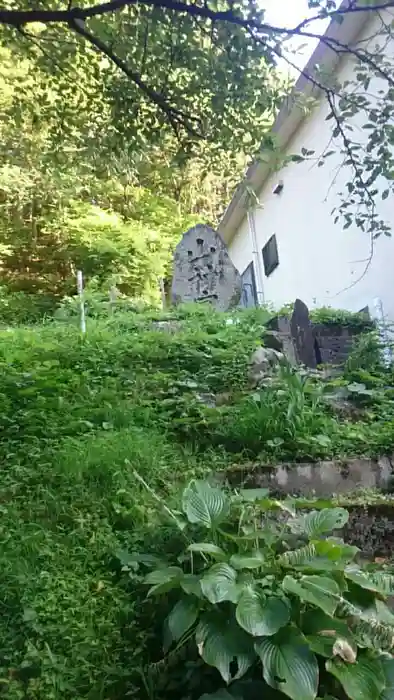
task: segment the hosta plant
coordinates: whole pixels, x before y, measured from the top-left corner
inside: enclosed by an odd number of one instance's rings
[[[266,689],[259,697],[267,698],[287,696],[293,700],[333,699],[368,700],[394,700],[394,617],[386,601],[394,592],[394,575],[356,564],[358,549],[345,543],[337,535],[348,519],[348,511],[335,507],[297,513],[291,501],[280,502],[269,498],[265,490],[246,490],[230,494],[203,481],[194,480],[183,492],[182,511],[173,515],[185,538],[185,551],[174,561],[163,561],[145,577],[150,596],[171,594],[178,597],[164,625],[165,648],[169,650],[194,641],[204,662],[218,670],[225,686],[213,695],[204,695],[200,700],[220,700],[244,697],[241,690],[252,678]]]

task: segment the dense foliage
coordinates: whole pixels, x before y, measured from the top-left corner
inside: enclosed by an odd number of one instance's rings
[[[2,615],[0,619],[0,693],[11,700],[79,700],[96,699],[117,700],[128,696],[149,700],[174,700],[201,695],[201,673],[206,679],[208,693],[219,686],[215,669],[205,672],[201,659],[186,656],[183,649],[163,655],[161,644],[161,625],[173,603],[172,594],[158,603],[145,595],[144,572],[134,555],[135,551],[174,559],[184,551],[184,538],[172,518],[164,524],[157,506],[157,497],[172,512],[181,486],[193,478],[230,468],[234,463],[247,470],[251,455],[260,462],[391,452],[394,443],[391,370],[382,368],[377,342],[360,345],[344,375],[328,383],[282,368],[271,385],[257,392],[248,386],[248,359],[260,340],[268,314],[263,308],[223,315],[193,306],[166,313],[113,310],[110,316],[105,303],[97,319],[88,318],[88,334],[82,338],[71,306],[67,306],[65,320],[28,328],[3,329],[0,334],[0,456],[4,467],[0,472],[2,545],[0,555]],[[357,412],[341,422],[327,397],[346,390]]]
[[[249,698],[254,686],[263,697],[280,698],[284,695],[294,700],[314,700],[318,696],[370,700],[389,697],[393,687],[394,661],[391,655],[394,644],[394,617],[385,602],[394,592],[394,576],[385,573],[365,571],[353,562],[358,549],[331,535],[345,526],[349,514],[344,508],[328,508],[297,514],[291,502],[279,502],[268,498],[265,489],[243,490],[230,497],[224,491],[205,482],[193,480],[183,492],[182,510],[187,522],[181,520],[178,512],[169,513],[178,523],[187,544],[183,556],[153,561],[155,568],[147,574],[144,582],[150,586],[148,596],[167,595],[174,590],[178,599],[164,623],[164,648],[187,646],[193,638],[199,654],[206,665],[215,667],[230,690],[201,695],[200,700],[219,700],[224,697]],[[272,514],[275,510],[285,512],[284,518]],[[280,692],[270,693],[266,686]]]
[[[129,12],[111,16],[110,26],[95,22],[99,31],[114,43],[124,42],[115,49],[157,73],[152,83],[159,85],[166,81],[174,101],[200,102],[211,131],[209,139],[188,141],[173,132],[173,123],[136,85],[77,37],[68,37],[68,27],[47,27],[35,23],[17,33],[3,28],[0,35],[0,213],[1,314],[7,322],[33,320],[53,311],[64,296],[75,294],[75,271],[82,268],[86,281],[105,291],[114,285],[127,296],[154,304],[160,299],[159,280],[169,274],[172,252],[181,235],[198,218],[214,223],[244,167],[247,155],[256,149],[277,108],[283,87],[257,46],[252,54],[240,35],[236,43],[229,29],[219,49],[190,17],[177,24],[163,11],[134,6]],[[174,63],[170,72],[168,50]]]

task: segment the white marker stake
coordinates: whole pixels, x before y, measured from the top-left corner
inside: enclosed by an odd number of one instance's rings
[[[390,366],[392,362],[392,349],[391,347],[390,338],[387,327],[387,323],[385,317],[382,300],[379,298],[375,298],[373,303],[374,303],[375,316],[377,323],[378,330],[380,338],[382,345],[382,358],[384,363],[386,367]]]
[[[86,324],[85,309],[83,293],[83,274],[81,270],[77,270],[77,288],[80,301],[80,326],[82,334],[86,334]]]
[[[166,306],[166,299],[164,283],[164,279],[160,277],[159,280],[159,286],[161,295],[162,307],[164,310]]]

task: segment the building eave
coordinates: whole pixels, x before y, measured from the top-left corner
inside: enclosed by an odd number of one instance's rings
[[[309,97],[318,99],[321,92],[311,80],[309,76],[316,76],[317,68],[320,76],[323,72],[333,72],[344,58],[326,45],[325,40],[330,38],[347,45],[354,43],[370,20],[372,2],[366,3],[366,11],[352,14],[344,15],[341,23],[333,19],[309,60],[302,71],[291,93],[282,106],[274,122],[271,132],[274,136],[275,149],[284,152],[295,133],[306,119],[310,116],[308,112],[300,106],[298,97],[302,95],[304,99]],[[248,198],[247,193],[250,188],[258,195],[272,172],[276,157],[274,153],[266,154],[262,151],[259,156],[249,167],[244,178],[239,184],[220,222],[218,229],[224,241],[229,244],[246,215]],[[344,0],[342,7],[348,5],[349,0]]]

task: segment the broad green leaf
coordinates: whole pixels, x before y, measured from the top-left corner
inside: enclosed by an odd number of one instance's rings
[[[180,599],[173,608],[168,616],[167,621],[169,631],[173,640],[178,641],[190,628],[196,621],[198,616],[199,608],[198,602],[196,598],[189,596],[190,597]]]
[[[359,586],[368,590],[377,592],[387,596],[394,595],[394,575],[377,572],[366,572],[355,566],[350,566],[345,568],[345,576]]]
[[[194,595],[199,598],[204,598],[201,588],[200,581],[200,576],[192,574],[184,574],[180,582],[180,585],[184,592],[190,595]]]
[[[368,611],[360,611],[358,616],[351,617],[351,625],[352,631],[357,642],[358,646],[365,647],[375,650],[382,651],[392,651],[394,646],[394,630],[393,626],[380,622],[374,618],[368,617]]]
[[[144,584],[153,584],[148,592],[148,596],[155,595],[159,595],[167,592],[180,585],[180,582],[183,576],[182,568],[173,566],[154,570],[145,577]]]
[[[311,650],[316,654],[323,657],[328,658],[332,658],[333,654],[333,646],[335,641],[335,637],[333,638],[329,636],[319,635],[307,635],[305,638]]]
[[[252,552],[243,555],[235,554],[230,559],[230,564],[236,569],[242,570],[243,569],[254,569],[259,568],[263,565],[264,561],[263,554],[259,551],[250,551]]]
[[[237,572],[226,563],[219,563],[212,566],[202,578],[200,581],[202,591],[206,598],[213,604],[228,600],[236,603],[240,593],[236,587]]]
[[[284,553],[278,560],[282,566],[298,569],[322,571],[331,571],[344,570],[345,566],[352,560],[358,549],[345,544],[342,546],[339,542],[328,540],[313,540],[307,545],[296,550],[292,550]]]
[[[317,610],[313,608],[310,608],[302,614],[301,627],[302,631],[306,636],[319,637],[324,637],[333,639],[338,638],[343,638],[353,644],[354,642],[352,633],[344,620],[339,620],[323,612],[323,610]]]
[[[394,614],[386,604],[382,601],[377,598],[375,598],[373,609],[368,609],[365,611],[370,617],[374,617],[378,621],[390,625],[394,627]]]
[[[236,618],[239,624],[242,628],[253,636],[271,636],[277,633],[279,629],[288,623],[290,615],[289,605],[283,600],[275,597],[265,598],[265,596],[249,587],[245,589],[240,598],[236,610]]]
[[[381,662],[382,662],[383,671],[385,676],[385,687],[380,697],[379,695],[379,700],[394,700],[394,658],[382,658]]]
[[[320,510],[314,510],[304,515],[298,517],[288,523],[293,532],[307,534],[310,538],[314,538],[332,531],[336,529],[340,529],[347,523],[349,516],[348,511],[342,508],[324,508]]]
[[[358,547],[345,543],[342,539],[330,537],[323,540],[314,540],[313,542],[316,552],[319,556],[324,557],[335,562],[337,565],[347,563],[353,560],[356,555],[360,551]]]
[[[320,608],[329,615],[333,615],[340,599],[340,590],[338,584],[332,579],[322,576],[310,575],[312,576],[304,576],[298,580],[290,576],[286,576],[282,583],[283,590],[287,593],[291,593],[301,599],[302,601],[310,603]]]
[[[288,567],[306,567],[317,557],[317,553],[314,544],[310,544],[303,547],[293,550],[286,552],[278,558],[278,563],[283,566]]]
[[[223,560],[226,558],[226,554],[222,548],[212,543],[204,542],[199,543],[194,543],[188,546],[187,551],[208,554],[218,559]]]
[[[250,637],[238,626],[235,620],[227,615],[218,613],[207,613],[199,622],[196,632],[196,641],[199,652],[204,661],[211,666],[216,667],[226,683],[242,677],[254,661],[255,655]]]
[[[317,660],[304,638],[291,627],[283,628],[275,637],[266,638],[255,644],[256,651],[262,662],[264,678],[267,684],[294,700],[313,700],[317,697],[318,681],[318,667]]]
[[[213,528],[222,522],[228,514],[229,508],[229,502],[224,492],[218,488],[212,487],[207,482],[195,480],[184,490],[182,504],[183,510],[188,518],[189,522],[201,525],[207,528]]]
[[[326,661],[326,669],[339,680],[349,700],[377,700],[385,686],[385,676],[381,660],[377,658],[371,658],[365,653],[359,655],[357,661],[353,664],[345,662],[339,659]]]

